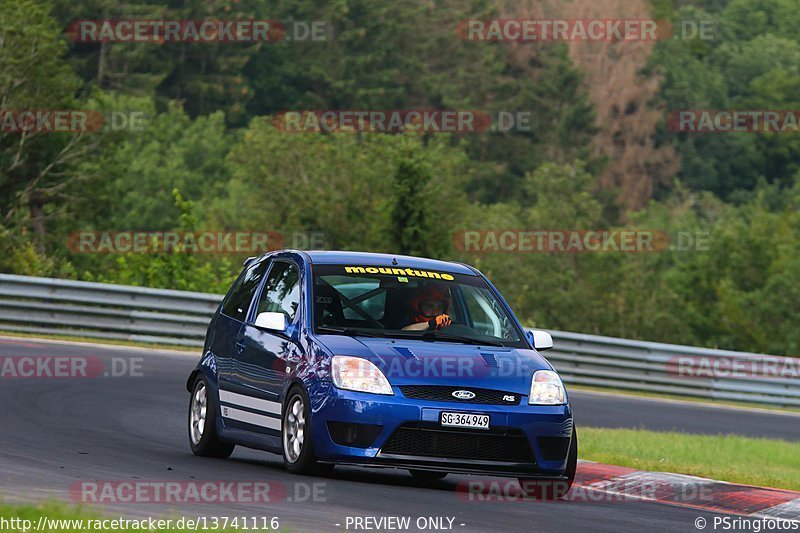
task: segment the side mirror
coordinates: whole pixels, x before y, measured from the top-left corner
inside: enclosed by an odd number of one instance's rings
[[[278,331],[285,331],[288,326],[288,321],[286,315],[280,312],[262,312],[257,315],[255,322],[255,326],[260,328]]]
[[[548,332],[541,330],[529,330],[528,333],[530,339],[532,336],[532,342],[535,349],[539,351],[550,349],[554,347],[552,336]]]

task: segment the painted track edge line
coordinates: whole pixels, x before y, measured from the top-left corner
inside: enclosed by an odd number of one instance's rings
[[[22,343],[25,342],[47,344],[69,345],[73,346],[92,347],[122,351],[143,351],[161,353],[172,355],[188,356],[197,359],[201,357],[203,349],[198,347],[196,352],[144,346],[129,345],[107,344],[100,342],[77,341],[31,337],[20,337],[4,334],[0,336],[0,341],[10,341]]]

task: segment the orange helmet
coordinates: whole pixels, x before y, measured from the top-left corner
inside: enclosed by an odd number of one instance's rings
[[[418,323],[427,321],[431,318],[446,313],[450,302],[450,295],[449,290],[444,286],[436,284],[429,284],[419,289],[415,295],[411,299],[411,305],[413,316],[413,320]]]

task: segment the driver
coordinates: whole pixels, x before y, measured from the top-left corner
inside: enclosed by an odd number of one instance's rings
[[[405,330],[436,330],[450,326],[453,323],[447,312],[450,302],[450,298],[449,289],[441,285],[435,284],[430,284],[418,289],[416,293],[412,297],[410,301],[410,315],[413,322],[401,329]]]

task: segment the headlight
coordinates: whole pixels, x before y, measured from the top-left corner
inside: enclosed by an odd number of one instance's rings
[[[533,373],[531,388],[529,398],[529,404],[542,405],[557,405],[566,403],[566,393],[562,382],[557,373],[551,370],[540,370]]]
[[[349,390],[386,395],[393,395],[392,388],[384,374],[371,362],[363,358],[346,356],[334,356],[332,360],[332,372],[333,382],[336,387]]]

